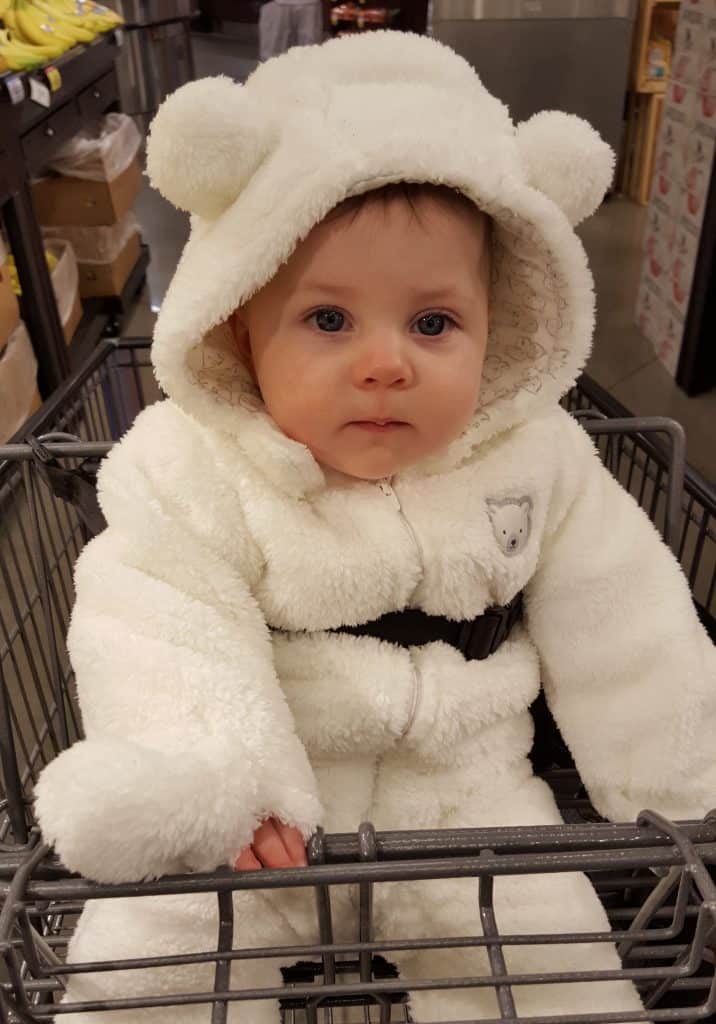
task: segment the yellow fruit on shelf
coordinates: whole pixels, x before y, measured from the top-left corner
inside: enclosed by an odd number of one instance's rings
[[[31,71],[54,60],[76,45],[92,42],[99,34],[110,31],[124,22],[120,15],[95,0],[0,0],[0,74],[10,71]]]
[[[51,21],[45,13],[27,0],[14,0],[13,8],[15,17],[16,30],[24,41],[36,45],[47,45],[58,44],[67,50],[78,42],[77,38]]]
[[[46,0],[32,0],[32,5],[48,18],[51,24],[54,24],[59,31],[65,34],[73,36],[76,42],[88,43],[96,37],[96,32],[85,26],[83,18],[76,15],[68,14],[61,11],[51,3]]]
[[[7,257],[7,263],[12,289],[17,296],[21,296],[22,292],[19,282],[15,261],[12,252],[8,252]],[[44,252],[46,262],[50,275],[53,273],[59,262],[58,258],[53,251],[45,249]]]
[[[37,46],[26,43],[7,29],[0,28],[0,47],[5,55],[16,54],[35,59],[41,63],[47,62],[58,55],[58,46]]]
[[[78,19],[60,12],[49,3],[44,0],[33,0],[30,4],[39,14],[40,18],[54,28],[55,32],[71,38],[73,44],[91,42],[95,37],[96,33],[92,32],[82,24],[82,19]]]
[[[7,263],[9,271],[11,285],[14,292],[17,296],[22,295],[13,254],[10,251],[7,255]]]
[[[4,8],[0,17],[7,29],[16,29],[16,19],[14,11],[11,4]]]
[[[5,66],[5,70],[22,71],[29,71],[41,66],[56,56],[55,52],[52,48],[28,45],[15,38],[5,29],[0,29],[0,59]]]
[[[124,19],[119,13],[104,5],[93,0],[77,0],[78,4],[88,7],[96,15],[101,17],[109,22],[114,26],[116,26],[124,24]]]
[[[52,7],[57,17],[70,16],[70,21],[74,18],[79,18],[85,27],[96,32],[108,31],[122,24],[123,20],[120,15],[103,5],[90,0],[46,0]]]
[[[15,52],[4,47],[0,47],[0,71],[31,71],[43,65],[45,59],[41,59],[29,57],[25,54]]]

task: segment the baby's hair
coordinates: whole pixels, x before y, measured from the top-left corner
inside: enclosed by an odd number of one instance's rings
[[[486,226],[485,239],[488,255],[491,249],[492,222],[488,215],[481,211],[474,202],[456,188],[444,185],[399,181],[345,199],[330,211],[324,220],[331,221],[348,216],[352,222],[366,206],[379,203],[386,207],[396,199],[407,203],[416,218],[420,223],[419,200],[430,199],[450,206],[455,210],[476,220],[483,220]]]

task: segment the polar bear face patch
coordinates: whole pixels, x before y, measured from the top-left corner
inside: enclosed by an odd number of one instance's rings
[[[503,553],[508,556],[518,555],[525,547],[530,536],[531,524],[532,501],[528,496],[520,498],[508,498],[501,500],[487,499],[488,512],[495,537]]]

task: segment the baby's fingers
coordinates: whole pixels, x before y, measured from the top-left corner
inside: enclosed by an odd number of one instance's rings
[[[307,861],[305,845],[301,833],[297,828],[286,825],[275,819],[272,819],[279,835],[291,859],[293,865],[298,867],[307,866]]]
[[[266,868],[285,868],[294,866],[291,858],[277,830],[277,824],[272,818],[261,824],[254,834],[252,848],[256,856]]]
[[[260,870],[262,865],[255,855],[250,847],[246,847],[241,853],[235,862],[234,869],[240,871]]]

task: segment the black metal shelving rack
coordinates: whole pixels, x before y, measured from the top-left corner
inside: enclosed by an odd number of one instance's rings
[[[21,313],[29,331],[38,362],[38,386],[44,398],[62,383],[106,331],[119,328],[143,282],[150,254],[144,245],[121,296],[85,301],[83,317],[70,346],[66,345],[45,258],[42,237],[32,204],[30,183],[45,167],[55,152],[80,129],[90,127],[108,111],[119,107],[119,90],[115,66],[122,35],[121,30],[105,34],[86,46],[76,47],[54,62],[61,81],[54,91],[48,86],[54,77],[45,70],[0,76],[0,213],[16,263],[22,292]]]

